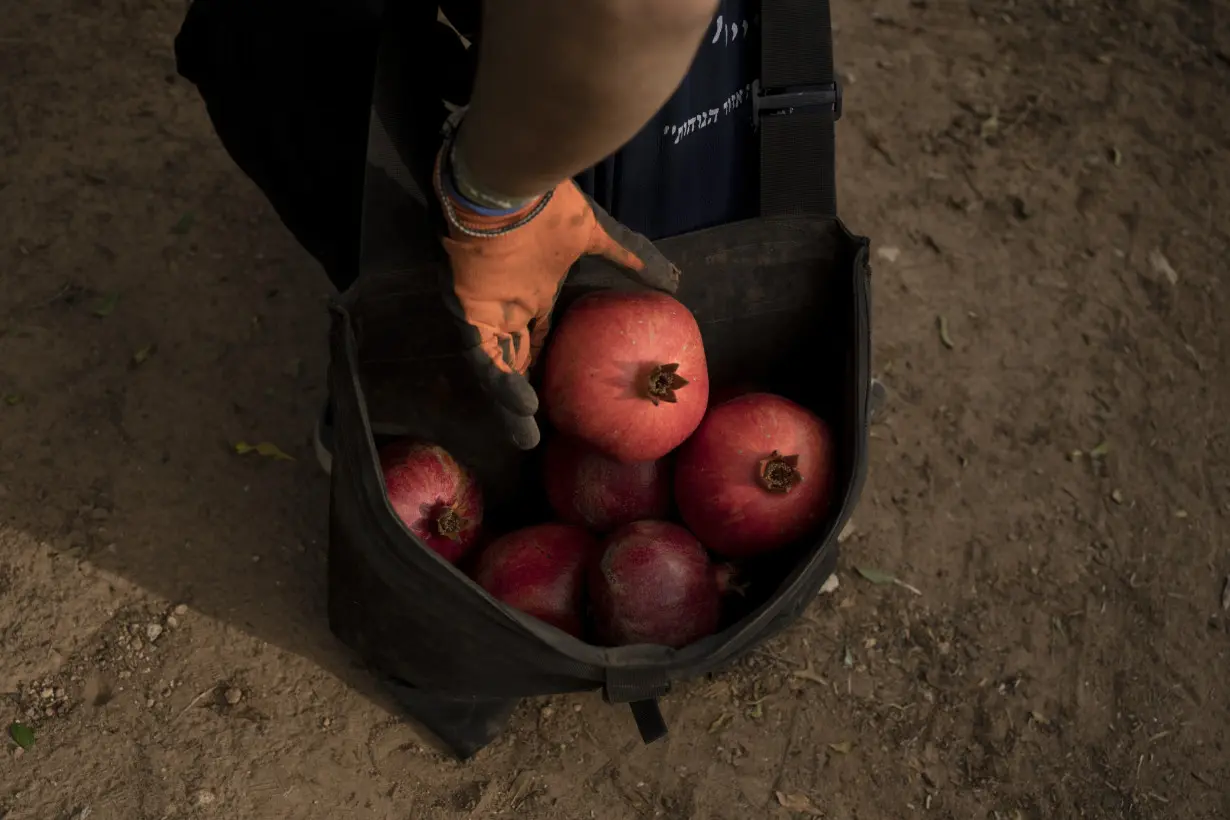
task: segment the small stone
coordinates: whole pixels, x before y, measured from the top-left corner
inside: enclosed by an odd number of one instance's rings
[[[23,757],[25,753],[25,749],[19,746],[15,746],[12,751],[12,756],[15,758],[19,758]]]
[[[43,689],[39,695],[44,699],[50,699],[54,697],[54,689],[49,687]]]
[[[61,699],[66,697],[66,691],[64,687],[57,687],[55,690],[54,695],[57,699]]]
[[[152,623],[146,626],[146,635],[149,641],[154,642],[160,637],[163,631],[163,627],[160,624]]]
[[[133,639],[129,645],[130,649],[134,652],[140,652],[143,650],[144,646],[143,642],[139,639]]]
[[[1124,499],[1123,493],[1118,489],[1114,489],[1111,494],[1111,499],[1117,504],[1122,504]]]
[[[155,706],[156,701],[152,698],[148,698],[146,702],[147,708],[151,708]]]
[[[174,607],[173,612],[175,615],[182,616],[186,614],[188,610],[188,606],[184,604],[180,604]]]
[[[554,714],[554,709],[549,706],[544,706],[540,711],[540,715],[543,719],[547,719],[551,718]]]
[[[204,789],[197,792],[195,796],[195,801],[196,805],[201,806],[213,804],[216,800],[216,797],[213,792]]]
[[[173,629],[177,628],[179,625],[179,620],[173,615],[167,617],[166,622],[166,627]]]
[[[236,687],[230,687],[225,694],[225,699],[228,704],[233,706],[238,704],[243,698],[243,694],[242,690]]]
[[[321,724],[323,728],[329,728],[332,724],[332,719],[328,717],[322,718]]]
[[[51,707],[46,707],[44,710],[44,715],[47,717],[54,717],[56,714],[55,709]]]

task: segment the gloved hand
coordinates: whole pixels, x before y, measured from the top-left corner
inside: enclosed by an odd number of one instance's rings
[[[619,224],[568,180],[544,196],[508,215],[486,216],[466,204],[446,177],[449,144],[448,140],[435,161],[434,187],[448,223],[448,235],[442,239],[450,260],[450,274],[442,282],[442,297],[472,343],[465,357],[498,408],[514,444],[523,449],[531,449],[539,443],[540,433],[533,417],[538,407],[537,397],[525,376],[545,342],[554,305],[570,268],[584,255],[599,255],[611,261],[630,278],[646,286],[672,293],[678,287],[679,272],[646,238]]]

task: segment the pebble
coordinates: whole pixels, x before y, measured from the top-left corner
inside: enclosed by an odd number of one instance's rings
[[[196,804],[200,806],[209,805],[215,802],[216,798],[213,792],[204,789],[197,792],[195,799]]]
[[[182,616],[186,614],[188,610],[188,606],[184,604],[180,604],[174,607],[173,612],[175,615]]]
[[[243,694],[242,690],[236,687],[230,687],[225,694],[225,699],[228,704],[233,706],[238,704],[243,698]]]
[[[322,718],[321,724],[323,728],[329,728],[332,723],[332,719],[328,717]]]
[[[49,687],[43,689],[40,694],[43,699],[49,699],[53,698],[55,694],[54,689]]]
[[[161,635],[163,631],[163,627],[160,624],[152,623],[146,626],[146,635],[149,641],[156,641]]]
[[[19,746],[15,746],[12,751],[12,756],[15,758],[21,758],[25,753],[25,749]]]
[[[173,615],[166,617],[166,627],[173,629],[178,628],[179,624],[178,618]]]

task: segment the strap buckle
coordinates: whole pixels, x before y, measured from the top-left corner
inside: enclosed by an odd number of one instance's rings
[[[754,85],[752,101],[754,122],[758,125],[762,116],[787,116],[801,109],[829,108],[832,112],[834,121],[841,119],[843,104],[842,86],[838,80],[824,85],[790,87],[763,91],[757,81]]]

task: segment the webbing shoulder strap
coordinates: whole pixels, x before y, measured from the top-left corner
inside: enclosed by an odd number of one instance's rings
[[[761,0],[761,65],[759,93],[752,98],[760,135],[760,212],[762,216],[800,214],[836,217],[835,156],[835,123],[841,114],[841,89],[835,78],[829,0]]]

